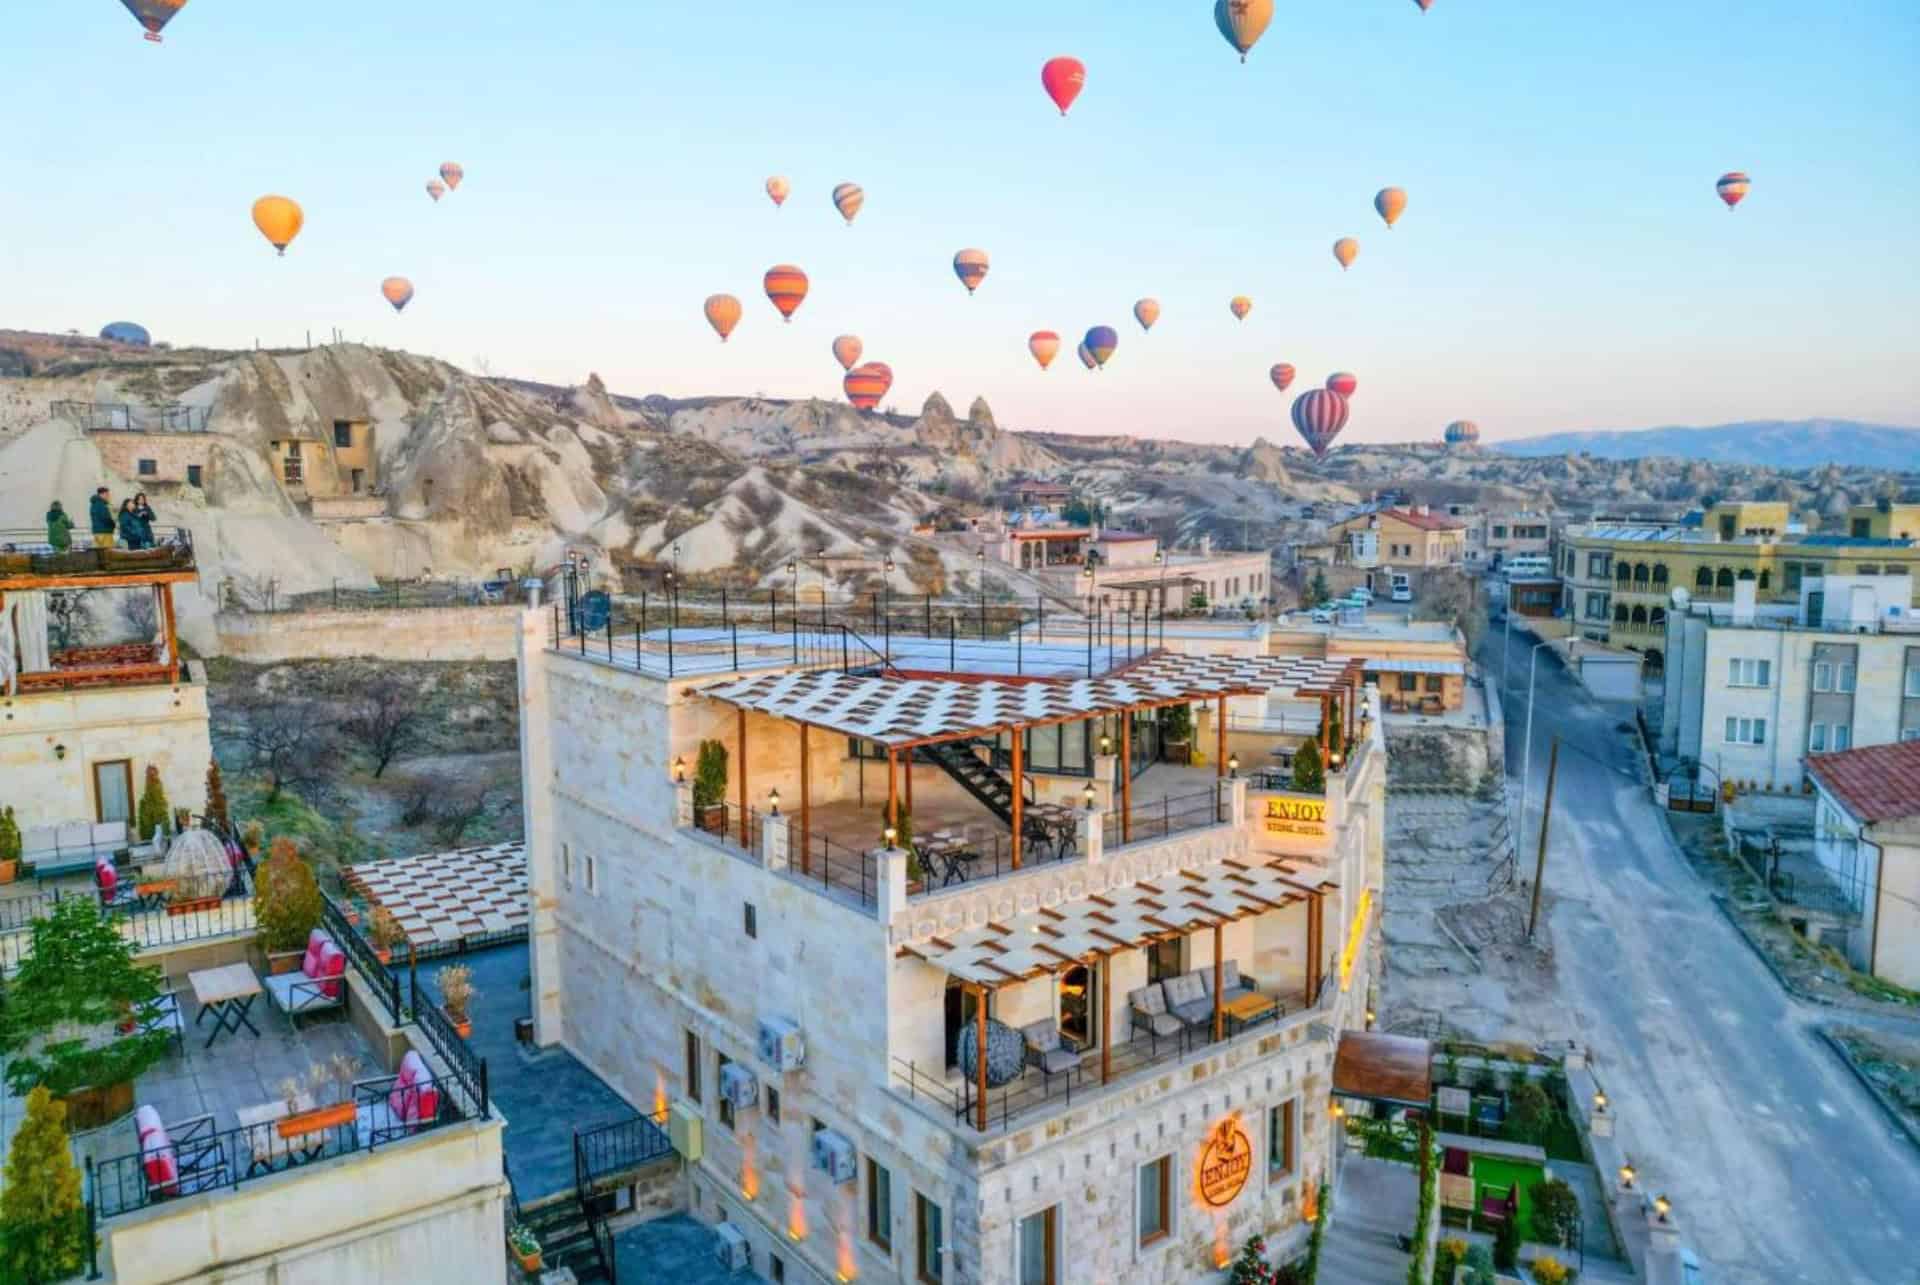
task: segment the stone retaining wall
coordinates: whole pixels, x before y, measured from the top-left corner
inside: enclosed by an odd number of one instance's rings
[[[216,617],[219,654],[238,660],[263,663],[303,659],[340,659],[367,657],[388,660],[451,661],[507,661],[515,659],[519,613],[510,606],[333,610],[261,614],[222,611]]]

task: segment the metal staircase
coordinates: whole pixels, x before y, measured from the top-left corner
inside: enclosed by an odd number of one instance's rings
[[[922,746],[914,750],[918,760],[935,764],[1004,823],[1011,824],[1013,792],[1010,781],[971,750],[972,742],[952,741]]]
[[[576,1192],[522,1213],[522,1221],[535,1232],[539,1240],[545,1269],[570,1268],[579,1282],[606,1282],[617,1285],[611,1239],[603,1220],[595,1218],[582,1196]]]

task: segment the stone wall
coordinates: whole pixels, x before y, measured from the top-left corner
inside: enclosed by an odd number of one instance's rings
[[[14,806],[20,828],[98,817],[92,765],[117,760],[128,761],[133,803],[137,803],[148,765],[158,767],[171,805],[199,812],[205,804],[205,774],[212,757],[205,687],[187,680],[184,673],[180,684],[0,695],[0,801]]]
[[[114,502],[133,494],[142,483],[186,483],[189,465],[202,469],[202,486],[211,485],[212,459],[216,437],[210,434],[115,432],[101,432],[88,434],[88,441],[98,449],[102,464],[125,479],[132,490],[115,486]],[[141,476],[138,466],[141,459],[154,460],[155,473]],[[69,501],[69,511],[84,520],[84,507],[77,508]]]
[[[445,661],[513,661],[520,613],[510,607],[490,606],[260,613],[222,611],[216,615],[218,654],[258,664],[301,659],[342,659],[364,657],[392,660]]]

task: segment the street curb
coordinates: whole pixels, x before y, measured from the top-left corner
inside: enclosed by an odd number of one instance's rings
[[[1722,915],[1786,993],[1801,1001],[1826,1007],[1833,1007],[1830,1000],[1801,988],[1787,978],[1765,947],[1748,932],[1723,895],[1714,892],[1710,898]]]
[[[1823,1026],[1815,1026],[1813,1031],[1835,1055],[1879,1105],[1883,1111],[1916,1149],[1920,1151],[1920,1125],[1915,1124],[1879,1085],[1872,1080],[1846,1047]]]

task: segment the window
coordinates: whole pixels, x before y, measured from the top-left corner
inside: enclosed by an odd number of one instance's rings
[[[1732,590],[1734,583],[1734,577],[1730,568],[1720,567],[1715,578],[1715,587],[1719,590]]]
[[[341,449],[350,448],[353,444],[351,423],[347,421],[333,421],[333,438],[334,446]]]
[[[1403,673],[1398,676],[1400,692],[1413,693],[1418,692],[1418,676],[1411,673]]]
[[[1815,753],[1824,752],[1828,749],[1827,738],[1827,725],[1822,723],[1812,723],[1809,730],[1809,751]]]
[[[731,1061],[727,1054],[716,1052],[716,1082],[721,1088],[721,1092],[717,1094],[716,1099],[719,1122],[730,1131],[734,1129],[736,1124],[735,1108],[724,1092],[724,1071]]]
[[[1899,738],[1900,742],[1907,742],[1920,741],[1920,727],[1908,727],[1900,729]]]
[[[1713,577],[1710,569],[1703,566],[1696,571],[1695,583],[1697,590],[1711,590],[1713,583]]]
[[[597,894],[597,858],[590,854],[584,857],[584,880],[586,891],[590,894]]]
[[[1632,569],[1630,564],[1623,562],[1615,568],[1615,576],[1617,583],[1623,586],[1630,585],[1632,578]]]
[[[1650,582],[1650,572],[1647,564],[1635,564],[1633,568],[1633,580],[1636,585],[1644,585]]]
[[[763,1100],[762,1108],[768,1123],[779,1124],[781,1116],[781,1101],[779,1089],[772,1085],[765,1085],[762,1090]]]
[[[1496,524],[1492,528],[1492,537],[1495,539],[1507,539],[1508,530],[1505,525]]]
[[[695,1103],[701,1102],[701,1052],[699,1036],[687,1029],[684,1033],[684,1080],[687,1098]]]
[[[928,1285],[941,1285],[944,1280],[944,1253],[942,1215],[941,1208],[916,1191],[915,1196],[916,1252],[917,1278]]]
[[[1760,571],[1758,579],[1758,588],[1761,592],[1770,590],[1771,582],[1771,573],[1770,569],[1764,569]]]
[[[283,474],[285,482],[296,484],[303,480],[303,464],[299,444],[295,442],[288,442],[286,446],[286,451],[283,462]]]
[[[187,481],[189,485],[199,488],[203,486],[202,475],[202,466],[198,464],[189,464],[186,470]]]
[[[1878,564],[1868,563],[1863,563],[1856,566],[1856,574],[1863,575],[1877,575],[1881,572]]]
[[[1608,601],[1608,595],[1599,593],[1589,593],[1586,599],[1586,615],[1589,620],[1606,620],[1609,614]]]
[[[1909,698],[1920,698],[1920,665],[1910,664],[1904,674],[1904,695]]]
[[[885,1251],[891,1251],[891,1172],[870,1157],[866,1159],[867,1179],[867,1199],[866,1210],[867,1236],[869,1241]]]
[[[354,468],[350,470],[350,488],[352,493],[359,494],[363,491],[365,483],[365,474],[363,469]]]
[[[1788,561],[1783,564],[1784,586],[1787,591],[1792,593],[1797,594],[1801,586],[1802,578],[1802,563],[1795,561]]]
[[[1656,587],[1665,587],[1668,583],[1668,569],[1664,563],[1655,563],[1652,569],[1652,584]]]
[[[1425,691],[1429,693],[1440,693],[1444,690],[1442,677],[1438,675],[1427,675],[1425,679]]]
[[[784,1262],[781,1257],[770,1253],[769,1257],[771,1281],[776,1285],[784,1285],[785,1278],[784,1271]]]
[[[1754,581],[1756,578],[1753,569],[1742,569],[1738,574],[1737,579],[1741,581]]]
[[[1019,1225],[1019,1256],[1017,1285],[1056,1285],[1058,1206],[1053,1206],[1023,1218]]]
[[[743,903],[743,929],[747,937],[751,939],[757,939],[757,922],[756,909],[752,903]]]
[[[140,477],[152,477],[157,476],[157,460],[149,458],[142,458],[137,460],[137,472]]]
[[[1835,690],[1842,693],[1852,693],[1855,689],[1855,665],[1850,662],[1843,662],[1836,667],[1835,680]]]
[[[562,843],[561,870],[563,885],[569,889],[572,885],[572,866],[570,850],[570,845]]]
[[[1606,578],[1610,573],[1609,555],[1605,553],[1590,553],[1588,557],[1588,578]]]
[[[1813,667],[1812,689],[1817,692],[1827,692],[1833,690],[1832,667],[1829,662],[1816,662]]]
[[[1729,717],[1725,721],[1725,740],[1729,743],[1755,745],[1765,745],[1766,720],[1762,718]]]
[[[1288,1178],[1295,1172],[1296,1158],[1296,1124],[1297,1098],[1269,1109],[1268,1134],[1268,1169],[1271,1178]]]
[[[1751,659],[1729,658],[1729,686],[1768,687],[1770,682],[1770,661],[1766,659]]]
[[[1835,752],[1851,749],[1851,731],[1850,724],[1836,724],[1833,729],[1832,740],[1832,747]]]
[[[1181,957],[1182,939],[1177,937],[1154,942],[1147,950],[1147,979],[1149,986],[1181,973]],[[1915,670],[1909,677],[1920,676],[1920,670]]]
[[[1850,520],[1850,538],[1861,539],[1870,538],[1870,519],[1855,518]]]
[[[134,817],[131,759],[102,760],[92,765],[97,819],[103,823],[132,821]]]
[[[1613,619],[1615,624],[1625,624],[1629,622],[1629,612],[1625,602],[1614,604],[1613,613]]]
[[[1163,1156],[1140,1167],[1138,1174],[1138,1245],[1145,1247],[1167,1238],[1171,1232],[1170,1192],[1172,1187],[1171,1156]]]

